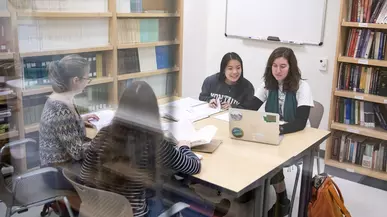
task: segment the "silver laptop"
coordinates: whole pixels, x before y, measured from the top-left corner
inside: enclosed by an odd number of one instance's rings
[[[279,145],[284,136],[280,136],[279,125],[280,125],[279,114],[262,112],[231,108],[229,111],[229,125],[230,137],[234,139],[263,143],[274,145]]]

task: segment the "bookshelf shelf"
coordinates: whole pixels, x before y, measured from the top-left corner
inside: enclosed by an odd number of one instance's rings
[[[113,46],[112,45],[109,45],[105,46],[98,47],[84,48],[75,49],[63,50],[59,50],[47,51],[35,52],[31,52],[21,53],[20,56],[23,57],[30,57],[47,56],[65,54],[82,53],[93,52],[102,51],[106,51],[113,50]]]
[[[178,13],[117,13],[117,17],[120,18],[154,18],[171,17],[180,17],[180,14]]]
[[[110,77],[102,77],[100,78],[94,78],[88,86],[98,85],[101,84],[110,83],[114,81],[114,78]]]
[[[112,17],[112,13],[110,12],[98,12],[94,13],[82,12],[58,12],[36,11],[30,12],[24,11],[20,11],[16,13],[18,17],[27,17],[46,18],[97,18],[108,17]]]
[[[336,90],[334,94],[336,95],[334,96],[349,98],[365,101],[377,103],[382,104],[387,104],[387,97],[380,96],[376,95],[360,93],[352,91]]]
[[[4,133],[1,133],[0,136],[0,140],[2,140],[15,137],[19,136],[19,132],[15,130],[12,131]]]
[[[382,60],[366,59],[356,58],[343,56],[339,56],[341,57],[338,57],[338,61],[340,62],[356,64],[367,65],[372,66],[387,67],[387,60]]]
[[[164,74],[174,72],[178,72],[180,69],[177,67],[173,68],[171,68],[158,70],[147,72],[127,73],[129,74],[120,75],[118,76],[118,80],[121,81],[135,78],[139,78],[152,76]]]
[[[361,28],[378,29],[387,29],[387,24],[383,24],[369,23],[365,23],[351,22],[343,21],[341,25],[344,27]]]
[[[39,123],[34,123],[36,124],[33,124],[25,126],[25,129],[24,130],[26,134],[35,132],[39,131]]]
[[[325,161],[325,164],[331,166],[342,169],[346,170],[346,171],[355,173],[371,177],[378,179],[387,181],[387,173],[385,172],[373,170],[359,166],[359,165],[352,164],[344,162],[340,162],[330,159]]]
[[[7,11],[0,11],[0,17],[10,17],[10,13]]]
[[[0,53],[0,60],[2,60],[13,59],[13,53]]]
[[[151,47],[159,46],[172,45],[176,45],[181,44],[177,41],[162,41],[158,42],[143,43],[125,44],[120,44],[118,45],[118,49],[127,49],[134,48]]]
[[[334,122],[331,125],[331,129],[333,129],[348,132],[356,134],[365,136],[379,139],[383,140],[387,140],[387,131],[384,130],[378,127],[374,128],[370,128],[364,127],[357,125],[350,125]]]

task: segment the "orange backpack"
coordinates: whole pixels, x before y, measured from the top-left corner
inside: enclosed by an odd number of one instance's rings
[[[344,200],[340,190],[330,177],[325,174],[321,174],[314,177],[314,185],[312,188],[312,197],[308,207],[308,217],[351,217],[349,212],[344,205]]]

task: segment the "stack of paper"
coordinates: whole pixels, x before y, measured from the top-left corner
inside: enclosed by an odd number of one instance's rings
[[[206,118],[221,111],[220,106],[220,102],[218,108],[211,108],[207,103],[189,98],[184,99],[180,100],[161,106],[160,107],[160,113],[162,117],[176,121],[185,120],[189,120],[192,122],[202,119]]]
[[[217,127],[210,125],[206,126],[197,131],[195,129],[192,123],[188,120],[181,120],[183,121],[175,122],[164,125],[168,132],[170,132],[174,138],[178,141],[188,141],[191,143],[191,147],[193,147],[210,143],[215,135],[217,131]]]

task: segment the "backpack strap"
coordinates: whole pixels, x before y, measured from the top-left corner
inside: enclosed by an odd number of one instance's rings
[[[344,204],[344,200],[340,190],[337,185],[333,180],[329,178],[329,181],[334,185],[332,186],[331,184],[328,188],[328,190],[331,195],[345,216],[346,217],[351,217],[351,216],[349,212],[346,208]],[[334,186],[334,188],[332,187]],[[339,194],[339,198],[338,196]]]

